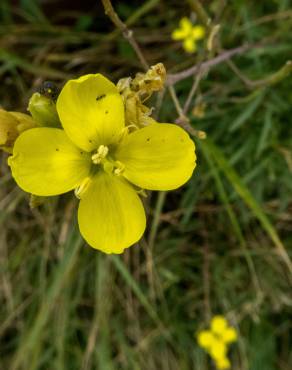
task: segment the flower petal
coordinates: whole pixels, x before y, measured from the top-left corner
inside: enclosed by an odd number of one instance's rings
[[[190,178],[195,167],[195,161],[196,157],[194,151],[195,147],[193,142],[185,131],[181,128],[173,124],[163,124],[155,123],[144,128],[134,132],[125,137],[125,138],[116,150],[116,159],[125,165],[124,176],[132,183],[142,188],[152,190],[171,190],[177,188],[185,183]]]
[[[180,25],[181,29],[185,31],[186,35],[191,33],[193,25],[191,21],[187,17],[183,17],[180,21]]]
[[[203,26],[197,25],[199,26],[194,26],[192,29],[192,36],[195,40],[199,40],[203,38],[204,38],[205,34],[205,28]]]
[[[19,186],[24,190],[30,193],[41,196],[49,196],[64,193],[77,187],[85,177],[89,174],[91,163],[91,159],[89,154],[78,149],[68,138],[64,130],[53,128],[33,128],[22,133],[15,142],[13,154],[8,160],[12,170],[12,175]]]
[[[182,40],[187,37],[189,33],[182,29],[177,29],[173,31],[171,35],[173,40]]]
[[[98,249],[106,253],[122,253],[124,249],[132,245],[140,239],[145,229],[146,221],[144,209],[141,201],[133,187],[122,178],[100,171],[94,177],[89,187],[81,199],[78,212],[78,219],[80,231],[84,238],[93,248]]]
[[[91,151],[101,145],[107,145],[115,142],[124,126],[124,107],[122,99],[115,85],[101,74],[89,74],[74,80],[70,80],[66,83],[59,96],[57,102],[57,109],[59,117],[64,129],[71,140],[79,147],[87,151]]]
[[[211,323],[211,328],[212,332],[213,332],[220,335],[226,329],[228,325],[227,321],[224,316],[220,315],[216,315],[212,318]]]
[[[193,53],[197,50],[197,46],[194,39],[190,37],[189,37],[185,39],[183,43],[183,47],[185,51],[189,53]]]

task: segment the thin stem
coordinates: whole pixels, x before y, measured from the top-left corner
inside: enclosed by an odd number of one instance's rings
[[[173,87],[173,86],[170,85],[168,88],[169,91],[171,96],[177,112],[179,116],[180,119],[186,119],[185,115],[184,114],[183,110],[181,106],[175,91]]]
[[[287,61],[284,66],[282,66],[279,70],[267,77],[263,79],[255,80],[251,80],[241,73],[241,72],[234,63],[230,60],[227,61],[227,62],[229,66],[233,71],[244,83],[247,87],[251,89],[256,88],[261,88],[273,85],[286,78],[292,71],[292,61]]]
[[[198,73],[194,79],[194,80],[193,84],[186,101],[184,105],[183,110],[184,115],[187,115],[188,112],[193,98],[195,93],[196,92],[203,74],[199,69]]]
[[[197,15],[201,23],[205,25],[208,29],[209,28],[211,24],[211,20],[204,8],[199,0],[188,0],[189,3],[191,7]]]
[[[173,74],[169,74],[167,78],[166,84],[169,86],[174,84],[187,78],[195,74],[199,69],[203,72],[207,71],[208,69],[228,60],[236,55],[242,54],[248,50],[255,47],[259,47],[259,45],[242,45],[242,46],[232,49],[226,51],[214,58],[205,62],[195,65],[183,71]]]
[[[153,219],[149,236],[148,245],[150,249],[152,249],[154,245],[160,221],[161,214],[167,193],[163,191],[162,191],[158,193],[158,196],[154,213]]]
[[[119,30],[121,31],[123,35],[128,41],[133,48],[139,59],[144,69],[146,70],[150,67],[149,66],[142,52],[133,35],[133,31],[129,29],[125,23],[120,19],[118,15],[115,11],[110,0],[101,0],[104,7],[105,13]]]

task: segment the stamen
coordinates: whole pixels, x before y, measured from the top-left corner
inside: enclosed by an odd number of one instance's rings
[[[125,168],[125,166],[122,162],[118,161],[115,161],[114,163],[114,167],[115,167],[114,171],[113,171],[115,175],[120,176],[123,172]]]
[[[103,145],[100,145],[98,149],[97,148],[97,153],[93,154],[92,157],[91,157],[94,164],[100,164],[103,159],[107,156],[109,150],[107,146]]]
[[[85,193],[89,186],[91,179],[90,177],[86,177],[78,187],[76,188],[74,192],[76,197],[79,199],[81,199],[84,193]]]

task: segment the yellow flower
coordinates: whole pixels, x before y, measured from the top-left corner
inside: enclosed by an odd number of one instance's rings
[[[188,18],[185,17],[181,19],[180,23],[180,27],[172,32],[172,39],[175,40],[183,40],[183,47],[187,53],[193,53],[197,50],[197,46],[196,41],[197,41],[204,38],[205,34],[205,29],[204,27],[199,25],[195,26],[194,26]]]
[[[68,81],[59,95],[56,106],[63,129],[43,127],[31,129],[25,132],[16,140],[12,156],[9,160],[13,176],[18,184],[23,190],[39,196],[53,196],[73,190],[80,199],[78,218],[81,234],[91,246],[106,253],[119,253],[139,240],[144,232],[146,224],[144,208],[137,192],[137,188],[153,190],[171,190],[183,185],[190,177],[195,167],[194,143],[183,129],[175,125],[154,123],[130,134],[125,126],[123,101],[115,85],[100,74],[83,76],[78,79]]]
[[[228,321],[223,317],[225,316],[217,315],[212,318],[209,330],[203,330],[198,333],[197,337],[198,345],[205,349],[207,353],[211,356],[219,370],[230,369],[230,363],[228,357],[227,359],[228,344],[237,340],[237,334],[234,328],[228,325]]]

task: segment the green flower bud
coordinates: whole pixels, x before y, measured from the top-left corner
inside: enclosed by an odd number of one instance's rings
[[[39,93],[34,93],[30,99],[28,109],[35,121],[39,123],[41,126],[52,127],[59,127],[61,126],[56,107],[55,103],[49,98]]]

